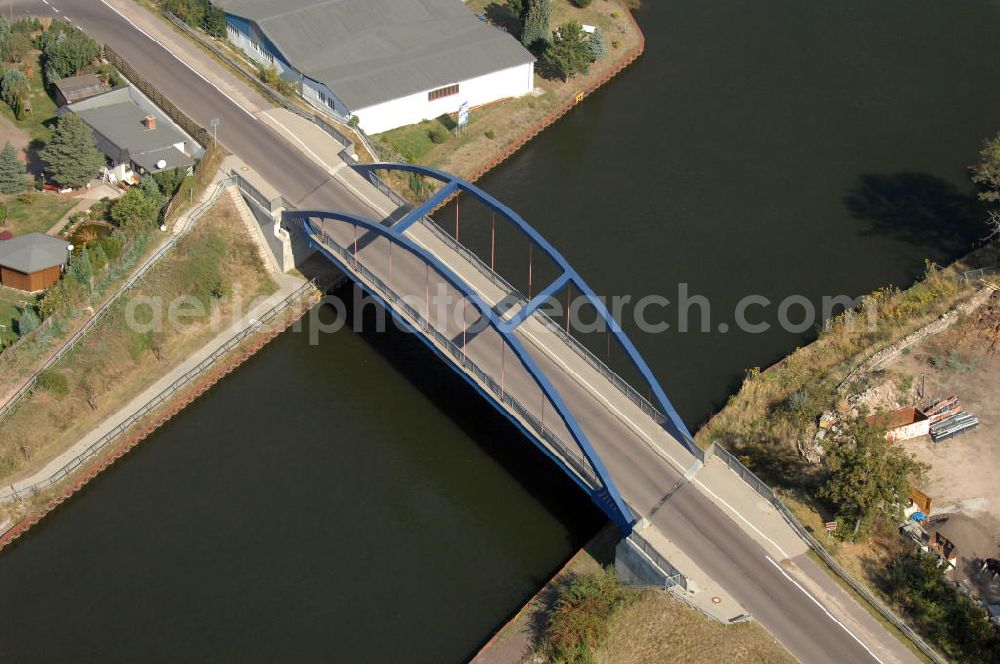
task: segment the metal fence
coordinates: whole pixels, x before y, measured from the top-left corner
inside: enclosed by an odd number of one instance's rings
[[[981,268],[974,270],[964,272],[958,275],[959,279],[967,283],[992,277],[1000,274],[1000,267],[993,267],[989,268]]]
[[[231,174],[238,188],[258,206],[270,214],[273,213],[271,202],[258,190],[238,173],[234,169]]]
[[[293,104],[280,92],[260,79],[255,72],[248,71],[245,62],[232,57],[212,41],[168,11],[163,11],[163,16],[174,25],[209,50],[218,58],[250,79],[276,102],[287,110],[315,124],[329,135],[343,147],[350,147],[354,144],[348,137],[328,122],[319,114],[306,112]],[[371,152],[372,147],[366,144]],[[347,125],[346,119],[342,122]]]
[[[937,664],[947,664],[945,660],[911,628],[869,591],[849,574],[826,550],[823,546],[797,519],[769,486],[761,480],[731,453],[719,444],[713,442],[705,453],[705,461],[713,455],[721,459],[754,490],[772,504],[797,534],[810,546],[832,571],[846,583],[881,615],[907,637],[920,651]]]
[[[201,126],[182,111],[147,80],[143,77],[119,54],[112,47],[105,45],[103,49],[103,57],[113,66],[154,104],[161,109],[179,126],[200,144],[204,147],[208,146],[212,140],[208,132]]]
[[[752,472],[735,456],[719,444],[713,442],[705,452],[703,462],[714,456],[720,458],[746,483],[760,495],[776,506],[780,502],[772,489]]]
[[[74,472],[134,425],[146,417],[233,349],[309,291],[315,289],[314,282],[306,282],[295,291],[262,315],[249,326],[236,334],[220,346],[208,357],[180,377],[145,404],[46,479],[19,490],[10,487],[10,493],[0,496],[0,504],[22,499],[25,496],[53,486]]]
[[[587,460],[578,452],[564,442],[548,428],[507,390],[466,355],[463,349],[429,323],[426,318],[380,278],[360,263],[349,249],[343,246],[320,228],[318,238],[326,249],[337,255],[343,263],[357,275],[365,286],[376,293],[399,313],[408,318],[411,325],[429,337],[435,345],[450,357],[452,361],[475,377],[478,382],[532,431],[535,436],[544,441],[568,464],[589,487],[596,490],[602,487],[600,480]]]
[[[660,569],[666,576],[666,580],[662,588],[668,588],[678,587],[686,591],[687,589],[687,581],[685,576],[668,561],[645,539],[635,531],[633,530],[626,539],[652,561],[654,565]]]
[[[184,237],[194,224],[216,201],[223,190],[234,183],[228,178],[219,182],[206,200],[189,214],[188,222],[178,234],[170,237],[159,250],[147,259],[84,325],[84,326],[68,339],[59,350],[48,359],[0,408],[0,419],[6,417],[31,391],[36,384],[40,374],[56,365],[63,357],[73,350],[80,341],[99,323],[122,296],[133,288],[151,268],[176,246],[180,239]]]

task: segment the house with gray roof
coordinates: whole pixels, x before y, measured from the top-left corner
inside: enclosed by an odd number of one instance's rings
[[[191,168],[204,153],[204,149],[146,97],[130,84],[61,108],[57,114],[75,113],[90,127],[99,150],[106,155],[108,162],[103,175],[110,182],[135,182],[144,174],[179,168]]]
[[[281,76],[296,83],[307,101],[344,119],[356,115],[364,131],[374,133],[459,111],[461,106],[476,107],[504,98],[519,96],[533,91],[534,57],[513,36],[473,15],[461,0],[213,0],[225,10],[230,40],[244,51],[248,57],[265,66],[274,66]]]
[[[62,269],[69,257],[69,243],[62,239],[36,232],[0,242],[0,284],[15,289],[28,292],[38,292],[46,289],[59,279]]]

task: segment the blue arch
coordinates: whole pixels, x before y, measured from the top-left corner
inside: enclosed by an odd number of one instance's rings
[[[545,298],[570,283],[576,286],[594,308],[625,351],[632,364],[649,386],[665,418],[660,424],[665,430],[678,440],[697,458],[701,458],[700,451],[683,421],[678,414],[650,368],[601,300],[580,275],[556,249],[515,211],[488,193],[463,179],[443,171],[413,164],[391,163],[359,164],[354,167],[360,173],[373,176],[380,170],[410,172],[429,177],[444,183],[443,187],[425,203],[411,211],[391,227],[400,233],[454,195],[464,191],[506,218],[526,237],[546,254],[562,271],[562,275],[548,288],[537,296],[508,324],[516,328],[541,305]],[[558,288],[552,288],[560,281]]]
[[[353,224],[387,238],[419,258],[467,298],[524,365],[530,375],[556,410],[600,482],[600,490],[590,487],[558,456],[550,452],[544,443],[524,427],[499,404],[493,404],[529,436],[531,440],[585,490],[626,536],[631,531],[635,519],[576,418],[526,349],[511,327],[462,279],[455,274],[435,256],[414,243],[395,227],[389,227],[356,215],[326,211],[285,210],[282,220],[287,224],[301,224],[312,246],[322,252],[328,259],[349,272],[343,260],[312,239],[323,234],[314,228],[309,219],[329,219]],[[393,305],[385,302],[377,293],[373,293],[389,311],[393,311]],[[453,367],[474,386],[479,387],[457,367]],[[429,339],[424,342],[434,349]],[[418,335],[423,336],[417,328]]]

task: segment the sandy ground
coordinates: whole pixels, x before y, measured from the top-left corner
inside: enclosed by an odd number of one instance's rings
[[[936,445],[928,436],[902,443],[916,458],[930,466],[927,479],[920,488],[934,499],[928,532],[939,531],[957,546],[960,559],[959,578],[969,580],[982,597],[993,603],[1000,602],[1000,582],[987,581],[979,572],[980,561],[985,557],[1000,558],[1000,347],[992,343],[1000,325],[1000,296],[994,296],[983,308],[951,329],[922,342],[908,354],[899,356],[884,366],[888,380],[898,383],[903,373],[913,377],[913,388],[899,396],[901,405],[926,404],[937,398],[958,396],[965,410],[978,416],[981,423],[977,429]],[[936,367],[933,362],[946,365],[949,357],[955,357],[962,367]],[[923,400],[919,394],[922,373],[925,387]]]
[[[0,149],[6,142],[10,142],[13,147],[18,151],[21,159],[30,166],[38,163],[38,159],[28,159],[28,145],[30,137],[28,130],[19,128],[6,116],[0,115]]]

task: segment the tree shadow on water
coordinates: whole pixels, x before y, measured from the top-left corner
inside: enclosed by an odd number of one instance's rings
[[[901,172],[889,175],[873,174],[862,175],[857,186],[844,197],[844,203],[853,216],[870,224],[865,234],[887,236],[952,256],[967,252],[984,234],[985,209],[975,196],[961,192],[950,182],[933,174],[914,172]]]

